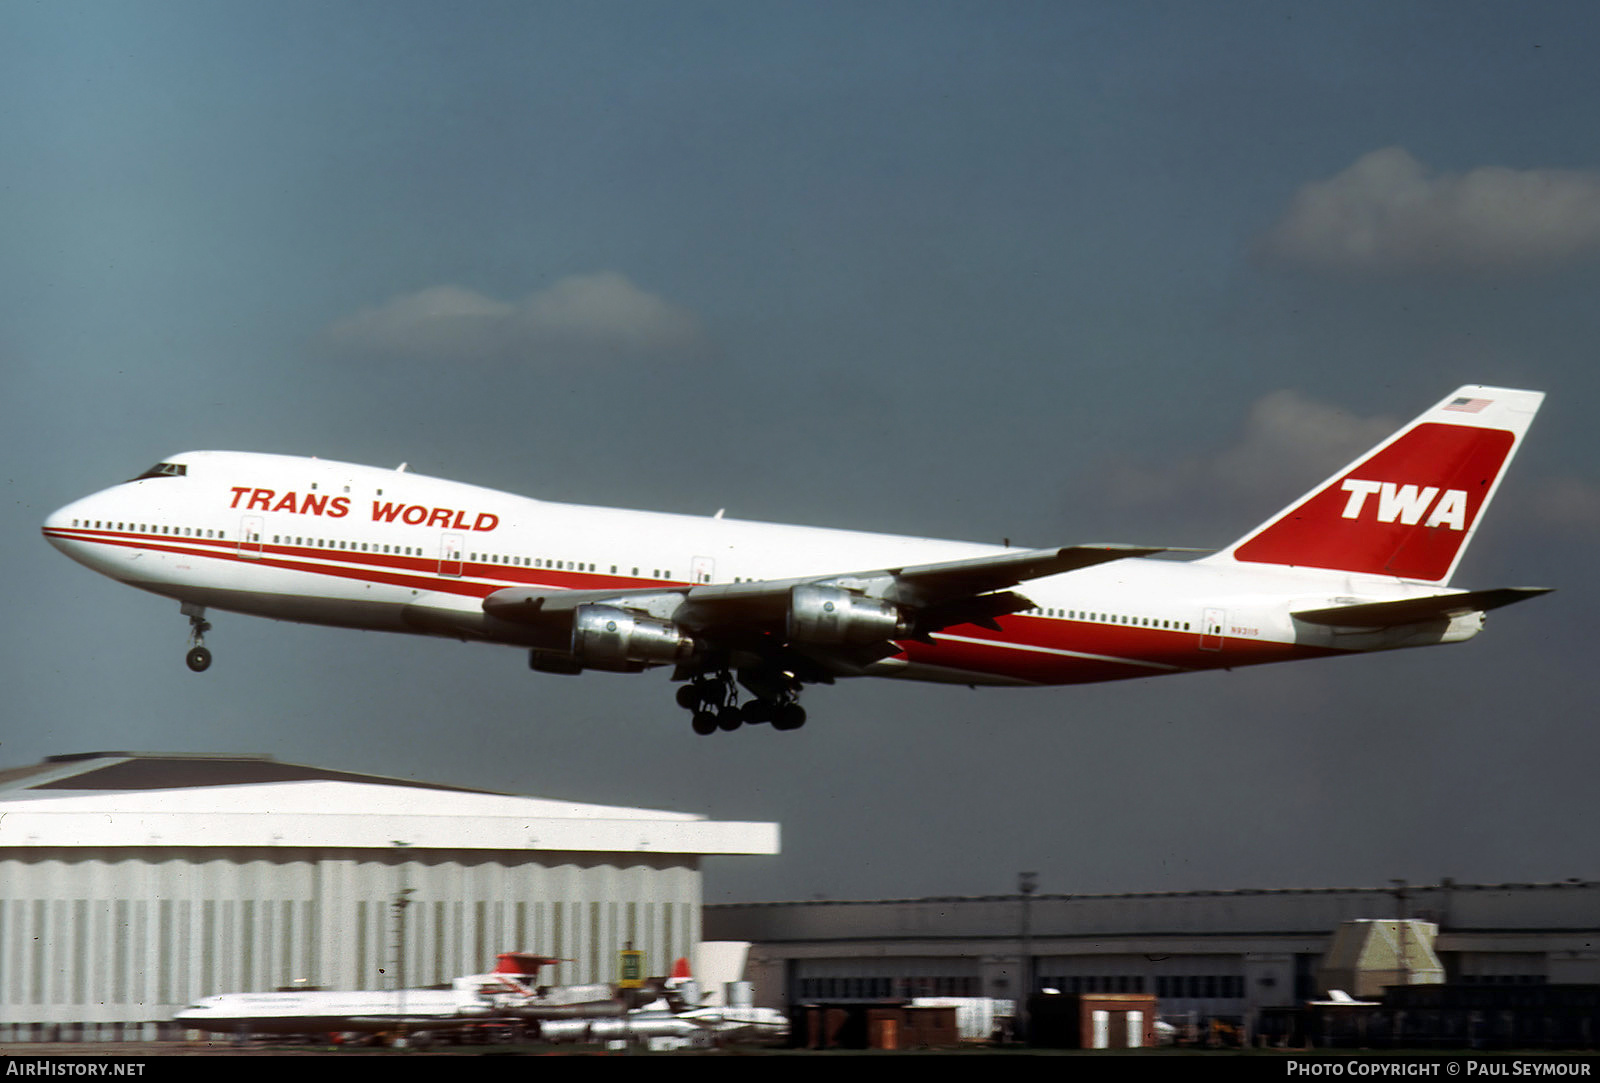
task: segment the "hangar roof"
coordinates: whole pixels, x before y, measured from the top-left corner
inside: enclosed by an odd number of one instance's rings
[[[229,755],[158,752],[102,751],[51,756],[38,765],[0,770],[0,795],[12,789],[97,790],[139,790],[320,779],[384,783],[390,785],[465,792],[490,792],[418,781],[330,770],[325,768],[280,762],[265,754],[233,754]]]
[[[776,824],[713,821],[696,814],[579,803],[468,790],[277,763],[266,757],[214,757],[104,752],[83,757],[56,757],[36,767],[0,772],[0,849],[51,847],[295,847],[473,849],[708,854],[777,854],[778,833]]]

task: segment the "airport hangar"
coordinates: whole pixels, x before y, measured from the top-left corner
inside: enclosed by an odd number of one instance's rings
[[[712,821],[692,814],[571,803],[278,763],[268,757],[105,752],[54,757],[34,766],[0,770],[0,1041],[142,1040],[180,1036],[171,1015],[203,995],[305,986],[353,990],[427,986],[492,969],[498,952],[529,950],[564,960],[541,974],[547,985],[614,981],[621,948],[642,950],[649,973],[663,973],[701,941],[703,855],[779,853],[777,824]]]
[[[1257,1011],[1319,997],[1318,972],[1342,922],[1406,917],[1438,927],[1431,945],[1447,982],[1501,985],[1600,983],[1600,882],[1477,884],[1076,896],[1040,894],[874,901],[823,901],[702,905],[700,857],[713,854],[777,854],[777,826],[763,823],[718,823],[687,814],[567,803],[279,763],[268,758],[94,752],[0,772],[0,1041],[136,1039],[175,1036],[171,1013],[204,994],[270,990],[302,982],[340,990],[430,985],[488,968],[498,951],[526,948],[566,960],[543,974],[551,985],[612,980],[617,951],[631,940],[657,971],[705,939],[752,941],[747,973],[763,1006],[921,996],[1015,997],[1026,958],[1036,986],[1072,992],[1155,994],[1165,1015],[1253,1022]],[[396,967],[396,902],[404,899],[405,967]]]
[[[1403,885],[1361,888],[1240,890],[1105,895],[1021,894],[877,901],[824,901],[709,905],[703,917],[707,939],[752,941],[746,972],[758,1004],[771,1006],[929,996],[1014,998],[1026,984],[1024,961],[1032,971],[1032,987],[1071,993],[1154,994],[1163,1018],[1215,1019],[1256,1028],[1261,1009],[1294,1007],[1327,995],[1330,981],[1352,993],[1377,990],[1352,988],[1334,939],[1352,923],[1368,923],[1376,936],[1394,938],[1399,917],[1407,919],[1399,944],[1377,945],[1365,963],[1385,979],[1376,984],[1600,985],[1600,881],[1574,879],[1556,883]],[[1346,976],[1330,980],[1324,966]]]

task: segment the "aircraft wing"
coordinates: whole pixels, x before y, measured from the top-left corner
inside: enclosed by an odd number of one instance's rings
[[[1142,547],[1112,544],[1097,544],[1022,551],[959,561],[904,567],[868,575],[891,575],[896,583],[887,600],[926,605],[929,600],[981,594],[1016,585],[1029,580],[1078,570],[1098,564],[1126,558],[1147,556],[1173,550],[1163,547]]]
[[[1170,548],[1098,544],[1020,551],[955,561],[880,569],[843,574],[732,583],[685,585],[681,587],[570,591],[553,588],[513,587],[496,591],[483,599],[482,608],[496,618],[525,623],[551,623],[585,605],[608,605],[639,611],[701,634],[761,635],[782,629],[797,587],[833,588],[902,608],[912,619],[907,634],[914,637],[962,622],[992,625],[995,617],[1033,607],[1031,600],[1005,589],[1036,578],[1070,572],[1105,562],[1166,552]]]
[[[1364,603],[1293,612],[1292,616],[1304,622],[1334,627],[1375,628],[1451,619],[1474,612],[1482,612],[1512,604],[1549,592],[1550,588],[1499,588],[1369,603]]]

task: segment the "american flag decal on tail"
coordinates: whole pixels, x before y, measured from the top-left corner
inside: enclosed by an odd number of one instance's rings
[[[1442,407],[1446,410],[1468,413],[1477,413],[1491,404],[1493,400],[1481,398],[1459,397]]]

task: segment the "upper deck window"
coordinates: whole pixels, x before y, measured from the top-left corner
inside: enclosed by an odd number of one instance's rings
[[[187,469],[186,464],[161,462],[155,465],[129,481],[134,481],[160,477],[177,477],[186,475]]]

